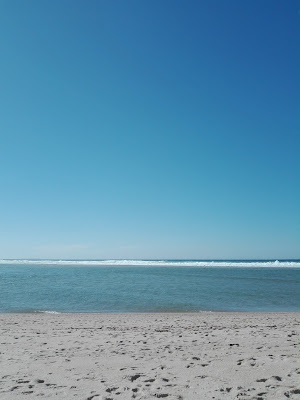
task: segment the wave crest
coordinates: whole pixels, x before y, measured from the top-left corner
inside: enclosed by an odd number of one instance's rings
[[[221,267],[254,267],[258,268],[265,267],[275,267],[300,268],[300,261],[296,260],[291,261],[281,260],[264,260],[257,261],[245,260],[234,261],[216,260],[207,261],[201,260],[127,260],[125,259],[121,260],[117,259],[103,260],[43,260],[17,259],[13,260],[11,259],[0,259],[0,265],[30,265],[53,266],[126,266],[163,267],[200,267],[204,268]]]

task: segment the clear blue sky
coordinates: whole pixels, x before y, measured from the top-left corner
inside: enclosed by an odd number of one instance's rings
[[[74,0],[1,0],[0,5],[0,115],[0,258],[298,258],[299,196],[298,132],[299,52],[299,6],[297,0],[179,0]]]

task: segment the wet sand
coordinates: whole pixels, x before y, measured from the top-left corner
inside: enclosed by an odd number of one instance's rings
[[[155,314],[0,314],[0,396],[2,400],[43,398],[57,399],[104,400],[148,399],[165,398],[169,400],[230,399],[246,400],[251,399],[300,399],[299,381],[299,313],[206,313],[178,313]]]

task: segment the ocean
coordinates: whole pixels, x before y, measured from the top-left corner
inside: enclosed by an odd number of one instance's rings
[[[29,312],[64,313],[116,313],[139,312],[190,312],[213,311],[245,311],[258,312],[281,311],[300,311],[300,260],[294,260],[138,260],[0,260],[0,313]]]

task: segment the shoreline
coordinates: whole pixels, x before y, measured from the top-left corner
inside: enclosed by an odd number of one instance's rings
[[[204,312],[183,313],[71,313],[54,314],[46,313],[0,313],[0,398],[5,400],[41,397],[52,399],[108,400],[125,399],[145,400],[165,397],[169,400],[230,399],[236,398],[240,400],[286,398],[299,399],[299,336],[300,312]]]
[[[93,315],[98,316],[105,315],[103,316],[117,315],[121,316],[128,315],[143,315],[147,316],[160,314],[168,316],[169,315],[191,315],[214,314],[249,314],[258,315],[267,314],[265,315],[272,314],[270,315],[279,314],[279,315],[286,314],[288,315],[295,314],[295,316],[300,316],[300,311],[243,311],[211,310],[196,311],[192,310],[190,311],[138,311],[134,312],[130,311],[126,312],[86,312],[74,312],[52,311],[16,311],[0,312],[0,317],[5,315],[51,315],[63,315],[78,316]]]

